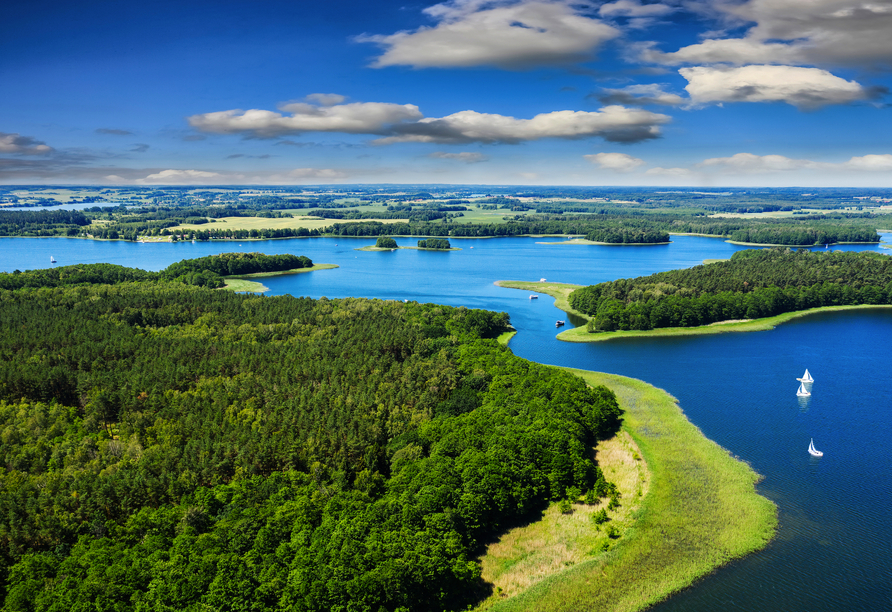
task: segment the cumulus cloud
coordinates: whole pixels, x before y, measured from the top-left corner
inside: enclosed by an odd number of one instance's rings
[[[437,151],[427,155],[432,158],[454,160],[461,161],[467,163],[477,163],[489,160],[489,158],[481,153],[477,152],[463,152],[455,153],[441,152]]]
[[[394,124],[423,118],[417,106],[408,104],[404,105],[388,103],[358,103],[322,105],[317,100],[316,104],[305,102],[290,102],[279,105],[280,112],[256,109],[246,110],[230,110],[194,115],[188,118],[190,125],[201,132],[221,134],[241,134],[259,138],[268,138],[305,132],[336,132],[356,134],[387,134]],[[324,94],[330,103],[335,100],[334,94]]]
[[[731,174],[773,174],[806,170],[833,176],[841,176],[854,173],[887,173],[892,170],[892,154],[870,154],[862,156],[855,156],[843,162],[828,162],[791,158],[780,155],[756,155],[748,153],[739,153],[732,156],[707,159],[696,166],[702,169],[712,169]]]
[[[719,62],[736,64],[765,63],[835,66],[844,65],[870,67],[887,67],[892,64],[892,4],[885,0],[749,0],[744,2],[709,2],[709,9],[738,24],[753,24],[741,38],[711,38],[669,53],[663,53],[653,48],[646,49],[643,57],[649,61],[666,64],[701,63]]]
[[[628,86],[624,88],[614,89],[604,88],[600,94],[592,94],[591,97],[595,97],[601,102],[605,104],[636,105],[634,106],[653,105],[678,106],[684,103],[686,99],[676,94],[665,92],[660,84],[641,84]]]
[[[734,68],[693,67],[680,69],[679,73],[689,82],[686,88],[693,105],[728,102],[784,102],[803,109],[812,109],[830,104],[844,104],[871,98],[874,94],[854,81],[847,81],[821,69],[789,66],[753,65]]]
[[[693,173],[690,169],[681,167],[673,167],[669,168],[657,167],[646,170],[645,174],[649,175],[673,177],[687,177],[692,175]]]
[[[620,106],[607,106],[596,112],[572,111],[557,111],[537,115],[530,119],[519,119],[503,115],[479,113],[475,111],[463,111],[441,118],[426,118],[414,123],[393,126],[397,135],[374,141],[380,144],[389,144],[397,142],[463,143],[477,142],[486,143],[516,143],[547,138],[567,138],[572,139],[597,136],[611,142],[631,143],[660,137],[659,126],[671,120],[668,116],[638,109],[631,109]]]
[[[332,94],[314,93],[306,96],[305,99],[309,102],[317,104],[321,106],[332,106],[344,103],[346,100],[345,96],[338,94]]]
[[[645,164],[644,160],[621,153],[597,153],[599,154],[583,155],[585,159],[597,165],[601,168],[621,172],[629,172]]]
[[[619,30],[601,21],[581,14],[579,5],[568,0],[452,0],[426,8],[424,12],[438,22],[435,26],[400,32],[391,35],[359,36],[357,41],[377,43],[386,51],[372,63],[374,67],[404,65],[416,67],[467,67],[488,65],[511,69],[523,69],[537,66],[572,63],[589,58],[602,43],[620,35]]]
[[[873,154],[857,157],[853,157],[843,164],[845,168],[858,171],[881,172],[885,172],[892,171],[892,155],[888,154]]]
[[[190,125],[201,131],[222,134],[240,134],[251,137],[273,137],[287,134],[313,131],[376,135],[383,136],[375,144],[389,144],[401,142],[420,142],[456,144],[477,142],[486,143],[515,143],[546,138],[578,138],[598,136],[612,142],[630,143],[660,137],[660,126],[670,120],[669,116],[612,104],[594,112],[564,110],[536,115],[531,119],[522,119],[496,114],[485,114],[470,110],[462,111],[440,118],[425,118],[416,106],[384,103],[352,103],[324,107],[304,102],[290,102],[278,106],[281,111],[289,112],[290,116],[266,110],[231,110],[196,115],[189,118]]]
[[[6,133],[0,132],[0,153],[23,155],[39,155],[51,153],[53,148],[40,141],[28,136],[22,136],[17,133]]]
[[[309,179],[332,180],[338,180],[348,178],[348,173],[340,170],[330,169],[304,168],[298,168],[289,172],[287,176],[297,179]]]
[[[805,159],[796,159],[778,155],[765,155],[761,156],[748,153],[739,153],[729,157],[709,158],[697,165],[704,168],[717,167],[726,170],[743,173],[768,173],[797,170],[808,168],[817,168],[821,164]]]
[[[99,128],[94,131],[98,134],[107,135],[113,135],[122,136],[131,135],[134,133],[127,130],[111,128]]]
[[[226,176],[220,173],[190,169],[188,170],[167,169],[144,177],[133,181],[138,184],[216,184],[221,182],[225,182]]]

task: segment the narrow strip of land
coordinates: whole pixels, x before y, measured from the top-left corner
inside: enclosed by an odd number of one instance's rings
[[[556,336],[560,340],[570,342],[595,342],[623,338],[705,335],[736,332],[767,331],[787,321],[817,313],[859,309],[890,309],[892,305],[877,305],[861,304],[857,305],[828,306],[784,313],[771,317],[747,320],[724,321],[696,327],[670,327],[647,330],[633,330],[590,333],[584,325],[563,331]],[[555,298],[555,306],[559,309],[582,318],[588,321],[591,317],[571,308],[569,304],[569,293],[582,286],[558,283],[539,283],[520,281],[496,281],[497,286],[547,294]]]
[[[339,266],[335,264],[316,264],[310,267],[293,269],[289,270],[272,272],[263,272],[234,276],[230,276],[224,277],[225,286],[223,289],[237,292],[264,293],[270,289],[259,282],[247,279],[277,276],[292,274],[296,274],[321,270],[338,268]]]
[[[777,518],[774,504],[754,491],[759,477],[748,465],[731,457],[727,451],[708,439],[687,420],[673,397],[665,392],[635,379],[580,370],[570,370],[593,385],[604,384],[614,390],[625,412],[622,436],[629,436],[635,444],[627,446],[633,457],[638,453],[649,471],[647,488],[642,488],[641,506],[619,521],[619,537],[603,552],[597,546],[579,563],[573,554],[553,546],[555,559],[565,558],[564,562],[551,562],[553,572],[512,598],[507,596],[514,590],[505,578],[507,570],[496,576],[505,586],[477,609],[498,612],[527,611],[639,611],[686,587],[718,567],[767,545],[776,530]],[[497,553],[499,559],[483,559],[484,568],[506,564],[503,560],[523,557],[515,553],[531,546],[530,538],[560,528],[548,511],[542,527],[530,526],[525,533],[509,534]],[[565,538],[576,543],[598,538],[586,536],[579,521],[565,521],[566,534],[548,534],[551,539]],[[638,501],[624,492],[621,503],[634,507]],[[539,561],[538,572],[549,564]]]

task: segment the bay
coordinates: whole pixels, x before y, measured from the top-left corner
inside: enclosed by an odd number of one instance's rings
[[[288,294],[316,297],[364,297],[431,302],[509,312],[518,333],[509,345],[516,354],[537,362],[615,373],[648,381],[676,396],[689,419],[711,438],[765,476],[758,490],[778,504],[780,523],[777,537],[766,549],[727,566],[655,608],[661,611],[716,610],[820,611],[892,609],[892,521],[888,520],[892,491],[892,460],[887,439],[892,425],[886,350],[892,340],[892,311],[866,310],[808,316],[766,332],[710,336],[640,339],[587,344],[562,343],[555,339],[555,319],[567,319],[547,295],[531,301],[528,293],[494,286],[495,280],[540,280],[586,284],[698,265],[705,259],[726,258],[743,247],[712,238],[674,236],[671,245],[628,247],[555,245],[556,238],[453,239],[460,251],[440,252],[409,250],[362,252],[354,249],[374,243],[373,239],[320,238],[256,242],[225,241],[204,243],[148,244],[61,239],[0,239],[0,271],[48,268],[51,254],[61,264],[105,262],[157,271],[182,259],[234,251],[296,254],[341,266],[333,270],[261,279],[273,295]],[[815,378],[811,398],[798,399],[794,392],[806,367]],[[825,456],[813,459],[805,450],[811,437]],[[414,246],[416,239],[396,238],[400,246]],[[843,245],[834,249],[865,250],[863,246]],[[874,245],[866,250],[889,252]]]

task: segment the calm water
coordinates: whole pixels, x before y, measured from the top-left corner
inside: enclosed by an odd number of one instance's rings
[[[884,310],[818,315],[791,322],[771,331],[703,337],[632,340],[584,345],[556,342],[554,320],[567,318],[546,295],[531,301],[528,293],[494,286],[496,279],[539,280],[586,284],[696,265],[708,258],[726,258],[741,248],[713,238],[674,237],[671,245],[650,247],[561,246],[541,244],[555,239],[510,238],[452,241],[463,250],[443,253],[422,251],[358,252],[353,249],[374,243],[369,239],[308,239],[261,242],[143,244],[57,239],[0,239],[0,271],[48,267],[51,254],[60,264],[108,262],[158,271],[177,260],[230,251],[303,254],[318,262],[339,264],[336,270],[263,279],[271,294],[404,299],[507,311],[519,332],[510,345],[517,355],[540,362],[616,373],[646,380],[676,396],[689,418],[707,435],[765,476],[758,490],[779,505],[779,534],[767,549],[726,567],[656,608],[661,611],[763,610],[792,611],[892,610],[892,455],[889,443],[892,421],[887,354],[892,341],[892,312]],[[796,398],[797,380],[807,367],[815,378],[811,398]],[[816,460],[806,450],[810,437],[825,455]],[[396,239],[401,246],[415,245],[415,239]]]

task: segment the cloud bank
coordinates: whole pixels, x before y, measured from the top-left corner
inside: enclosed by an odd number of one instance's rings
[[[381,103],[362,103],[340,104],[324,107],[299,102],[280,105],[280,110],[291,112],[290,116],[263,110],[227,110],[188,117],[190,124],[199,131],[220,134],[239,134],[249,137],[273,137],[304,132],[337,132],[383,136],[374,141],[377,145],[409,142],[453,144],[474,143],[506,143],[511,144],[548,138],[580,138],[597,136],[611,142],[632,143],[656,138],[661,135],[659,126],[671,120],[668,116],[643,110],[611,105],[594,112],[564,110],[536,115],[531,119],[520,119],[508,116],[466,110],[440,118],[425,118],[416,106]]]

